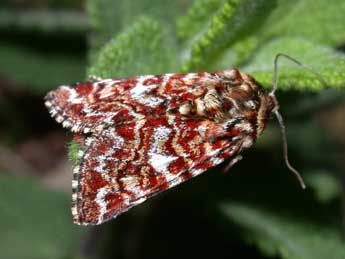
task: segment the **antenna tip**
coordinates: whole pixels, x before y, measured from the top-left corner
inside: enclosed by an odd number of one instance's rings
[[[290,170],[294,173],[298,180],[302,189],[304,190],[306,189],[306,185],[303,178],[302,177],[297,170],[294,169],[290,164],[288,160],[286,161],[287,163],[287,165]]]
[[[301,188],[304,190],[306,190],[307,187],[306,186],[304,182],[299,183],[301,184]]]
[[[298,180],[302,189],[304,190],[306,189],[306,185],[303,178],[299,173],[298,171],[293,168],[290,164],[288,160],[287,159],[286,163],[289,169],[294,173]]]

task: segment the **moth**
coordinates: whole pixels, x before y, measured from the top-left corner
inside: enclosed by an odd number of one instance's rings
[[[46,95],[45,104],[52,116],[58,122],[75,133],[75,140],[81,144],[80,157],[80,164],[74,167],[72,185],[72,213],[74,223],[81,225],[96,225],[107,221],[163,191],[201,174],[210,168],[226,161],[231,165],[240,160],[242,151],[252,146],[265,128],[268,119],[275,113],[285,137],[285,130],[275,94],[277,87],[277,60],[281,55],[299,63],[284,54],[278,54],[275,60],[274,86],[272,92],[267,92],[253,77],[236,69],[213,72],[204,72],[181,74],[148,75],[121,79],[110,79],[92,80],[71,85],[63,85]],[[297,172],[288,162],[286,141],[284,136],[285,159],[288,166],[298,177],[303,187],[303,181]]]

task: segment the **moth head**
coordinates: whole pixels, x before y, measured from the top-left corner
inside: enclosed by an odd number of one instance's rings
[[[267,94],[266,92],[261,92],[263,93],[259,93],[260,102],[260,106],[258,110],[257,119],[257,136],[261,135],[266,125],[267,121],[275,111],[279,109],[279,105],[277,100],[274,95]]]
[[[224,94],[223,95],[229,106],[228,112],[230,117],[244,117],[254,125],[256,125],[256,137],[259,137],[262,133],[268,120],[271,116],[272,112],[278,107],[278,103],[275,97],[268,94],[259,83],[251,76],[245,73],[240,73],[237,69],[233,69],[227,72],[227,79],[233,77],[233,78],[225,87]]]

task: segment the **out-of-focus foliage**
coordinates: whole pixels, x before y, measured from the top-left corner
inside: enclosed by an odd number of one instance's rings
[[[42,33],[46,32],[48,33],[53,31],[55,32],[74,33],[79,34],[86,33],[89,27],[86,17],[79,12],[63,10],[58,11],[42,10],[30,10],[16,11],[5,9],[0,9],[0,29],[7,30],[10,28],[17,30],[24,31],[29,31],[33,32],[36,31]]]
[[[317,170],[310,170],[310,171],[306,176],[306,180],[309,186],[310,186],[314,189],[315,195],[318,200],[323,203],[327,203],[331,202],[335,199],[340,196],[341,191],[341,187],[339,181],[339,180],[332,172]]]
[[[6,8],[0,9],[0,29],[3,33],[0,37],[0,72],[16,80],[23,89],[30,85],[35,93],[42,94],[48,90],[61,83],[61,79],[71,82],[80,81],[85,77],[85,59],[82,50],[83,46],[76,45],[76,41],[80,41],[85,37],[85,33],[89,30],[89,26],[86,16],[80,12],[63,10],[21,10]]]
[[[62,53],[43,53],[38,50],[30,49],[30,47],[12,46],[8,44],[4,45],[0,44],[0,68],[2,73],[5,73],[13,78],[25,86],[30,84],[32,88],[31,90],[38,93],[43,93],[54,86],[61,84],[61,77],[68,82],[73,82],[82,80],[84,78],[85,62],[79,57],[74,57],[73,55]]]
[[[13,149],[22,150],[23,131],[40,130],[35,136],[51,133],[53,121],[30,109],[32,99],[43,110],[43,94],[61,84],[69,84],[85,79],[89,76],[110,77],[123,77],[146,74],[219,70],[234,67],[251,74],[268,89],[272,86],[274,56],[281,52],[290,55],[319,73],[325,80],[325,85],[308,71],[282,58],[279,62],[279,90],[276,94],[286,121],[290,160],[306,178],[307,190],[301,192],[283,161],[280,130],[275,121],[267,128],[253,149],[243,152],[244,159],[233,167],[230,175],[222,175],[220,166],[192,181],[149,201],[101,227],[89,228],[86,235],[80,235],[80,228],[71,226],[68,196],[42,188],[36,182],[6,177],[0,180],[0,220],[2,224],[0,258],[20,258],[30,254],[31,258],[73,258],[77,255],[87,258],[170,258],[184,257],[271,258],[345,258],[344,244],[340,237],[342,229],[340,204],[344,203],[344,170],[345,139],[334,133],[330,125],[341,125],[341,111],[336,114],[329,108],[341,106],[345,99],[345,26],[345,2],[341,0],[328,1],[320,0],[180,0],[173,1],[148,0],[85,0],[85,11],[62,9],[76,5],[58,3],[59,10],[46,8],[27,11],[11,9],[9,4],[0,13],[0,43],[0,74],[31,94],[28,103],[22,102],[22,96],[13,98],[18,89],[0,88],[0,126],[2,114],[10,123],[0,129],[0,140],[9,139]],[[75,163],[80,163],[79,145],[73,142],[69,147],[70,158]],[[65,133],[61,133],[57,142],[66,147]],[[13,242],[24,249],[9,250],[7,246]],[[79,237],[85,246],[77,246]],[[0,148],[0,170],[3,158]],[[72,174],[63,166],[65,175]]]
[[[322,259],[331,255],[331,259],[341,259],[345,257],[345,253],[344,244],[340,234],[335,226],[331,226],[325,222],[324,225],[316,224],[305,219],[299,215],[280,213],[278,214],[267,209],[254,206],[239,204],[230,204],[222,205],[222,210],[226,216],[233,220],[238,224],[244,227],[243,234],[248,241],[256,243],[265,254],[272,256],[279,254],[284,258],[291,259],[299,258],[312,259]]]
[[[7,176],[2,172],[0,178],[0,203],[1,217],[0,226],[1,230],[0,239],[0,251],[1,258],[9,258],[13,259],[28,258],[35,258],[40,259],[49,258],[54,259],[67,258],[71,258],[76,255],[76,249],[80,244],[79,238],[83,231],[72,224],[70,219],[69,206],[69,197],[65,194],[58,192],[45,189],[41,187],[31,179],[20,179],[13,177]]]

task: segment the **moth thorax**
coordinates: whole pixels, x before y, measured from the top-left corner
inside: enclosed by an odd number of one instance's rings
[[[223,108],[224,103],[222,97],[216,90],[217,89],[211,89],[206,92],[204,96],[196,99],[195,102],[195,110],[197,114],[197,115],[210,118],[211,119],[216,119],[216,117],[222,116],[221,114],[223,111],[224,106]],[[182,111],[184,108],[181,107]]]

